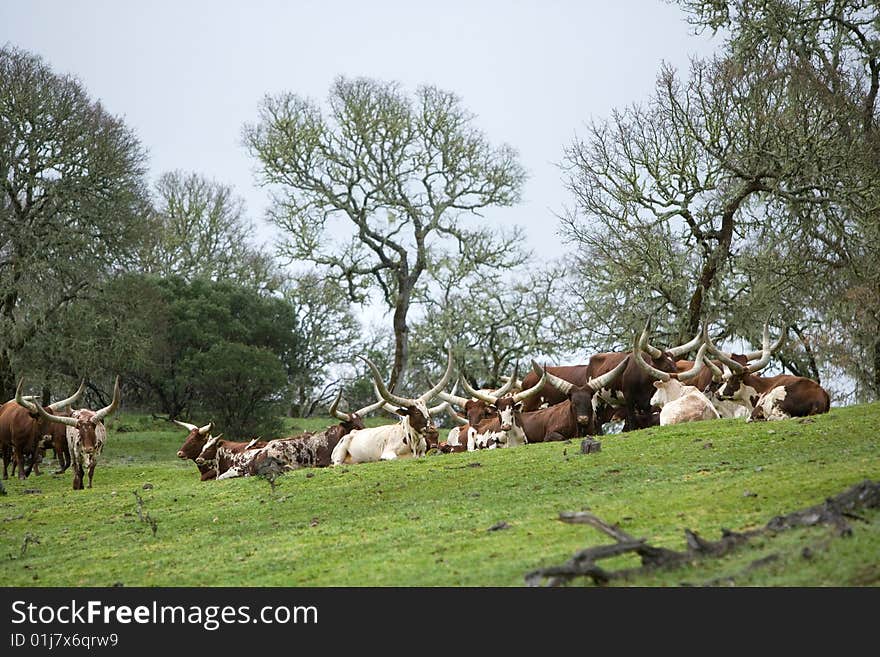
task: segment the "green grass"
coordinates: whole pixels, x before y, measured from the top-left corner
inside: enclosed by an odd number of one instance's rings
[[[740,531],[762,526],[772,517],[818,503],[857,482],[880,477],[880,403],[839,409],[805,423],[796,420],[748,424],[727,419],[602,437],[602,452],[580,456],[579,441],[452,455],[431,455],[423,459],[296,471],[277,479],[275,492],[259,477],[200,483],[194,464],[175,458],[185,432],[138,416],[114,418],[92,490],[72,491],[70,473],[7,481],[8,496],[0,497],[0,571],[6,586],[206,586],[523,586],[526,571],[563,562],[579,549],[611,541],[594,529],[558,522],[558,512],[586,509],[655,545],[684,550],[683,530],[689,527],[709,539],[718,539],[721,526]],[[754,586],[859,586],[880,584],[880,512],[863,512],[866,523],[853,519],[853,537],[833,539],[830,528],[801,529],[763,538],[728,557],[620,583],[641,586],[677,586],[685,583]],[[144,510],[158,523],[156,536],[138,517],[134,490],[144,499]],[[634,556],[600,563],[608,569],[638,565]],[[327,426],[327,419],[291,421],[304,430]],[[510,524],[506,530],[486,531],[501,520]],[[771,554],[773,560],[762,566],[748,565]],[[812,559],[802,557],[803,547],[811,547]]]

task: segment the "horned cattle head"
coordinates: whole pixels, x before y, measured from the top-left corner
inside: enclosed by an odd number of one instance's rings
[[[426,392],[416,398],[411,398],[391,393],[386,386],[378,369],[367,357],[359,356],[368,366],[371,372],[377,392],[385,409],[401,417],[402,422],[407,429],[407,437],[403,439],[411,448],[414,456],[419,457],[424,456],[427,450],[427,436],[432,423],[431,418],[432,413],[437,414],[443,410],[444,403],[431,408],[426,405],[442,391],[451,377],[453,362],[452,353],[449,349],[446,369],[439,382]]]
[[[49,412],[40,405],[35,405],[42,418],[47,421],[66,425],[77,430],[79,435],[78,439],[83,451],[87,455],[94,453],[97,447],[98,441],[96,431],[103,431],[103,419],[117,410],[120,400],[119,377],[117,376],[115,381],[113,399],[109,405],[97,411],[93,411],[89,409],[81,409],[73,411],[71,416],[56,415]]]
[[[597,430],[593,402],[594,395],[600,390],[609,386],[622,374],[628,365],[629,355],[626,355],[617,365],[607,372],[592,378],[583,386],[579,386],[547,372],[545,369],[542,375],[546,377],[546,381],[568,397],[578,425],[581,431],[589,435],[595,435]],[[541,366],[533,360],[533,368],[536,373],[541,374],[542,370]]]
[[[719,399],[734,400],[743,400],[747,393],[743,387],[750,386],[750,377],[765,368],[769,363],[773,353],[783,344],[787,331],[787,327],[783,329],[775,343],[771,344],[770,339],[769,323],[765,322],[762,335],[762,349],[742,355],[737,355],[721,351],[712,341],[708,334],[708,326],[704,323],[703,330],[703,338],[709,352],[718,358],[724,366],[721,376],[722,384],[717,392]],[[717,372],[717,368],[713,368],[713,373]]]
[[[666,372],[652,366],[644,357],[647,340],[647,327],[638,340],[634,343],[633,355],[639,368],[653,380],[655,391],[650,400],[652,406],[663,406],[668,402],[678,398],[681,394],[681,385],[697,377],[705,365],[704,361],[707,348],[705,344],[701,345],[694,363],[691,368],[683,372]]]
[[[384,405],[384,400],[377,401],[353,412],[349,413],[342,412],[338,410],[338,405],[341,399],[342,391],[340,390],[329,409],[330,414],[340,420],[343,428],[348,432],[358,429],[363,429],[365,426],[363,418],[369,413],[378,409]]]
[[[24,381],[23,377],[19,382],[16,392],[15,401],[29,412],[33,419],[46,421],[40,412],[41,406],[33,395],[23,396],[22,391]],[[71,396],[53,403],[45,407],[45,411],[51,414],[59,414],[64,411],[70,406],[77,401],[84,391],[85,387],[85,380],[83,379],[77,391]]]
[[[201,427],[185,422],[173,420],[175,424],[187,430],[188,433],[183,443],[177,453],[178,458],[195,460],[210,437],[210,433],[213,427],[213,422],[209,422],[208,424]]]
[[[499,419],[501,431],[510,431],[513,427],[515,421],[514,414],[522,411],[523,401],[537,394],[543,387],[547,380],[547,374],[544,370],[539,372],[540,378],[537,384],[527,389],[512,394],[508,393],[512,388],[517,378],[516,373],[507,382],[503,387],[491,394],[472,388],[465,379],[461,379],[463,386],[468,394],[487,405],[487,410],[493,414],[497,412]],[[475,426],[472,421],[470,426]]]

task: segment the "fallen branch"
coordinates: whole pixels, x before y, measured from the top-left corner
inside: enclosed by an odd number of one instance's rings
[[[645,539],[635,538],[617,526],[608,523],[588,512],[561,512],[559,518],[563,522],[589,525],[614,539],[617,543],[587,548],[578,552],[564,564],[534,570],[525,575],[526,584],[530,586],[540,585],[559,586],[576,577],[589,576],[597,584],[603,585],[616,578],[624,578],[653,569],[674,567],[700,558],[724,556],[759,535],[784,531],[792,528],[824,524],[833,526],[836,536],[848,536],[853,533],[845,518],[865,519],[853,512],[861,508],[880,508],[880,483],[866,480],[821,504],[771,519],[763,528],[740,533],[722,529],[721,539],[717,541],[706,540],[690,529],[685,529],[686,551],[680,552],[650,545]],[[595,561],[631,552],[638,554],[642,562],[641,568],[607,571],[596,565]],[[753,562],[750,567],[759,567],[776,559],[778,554]]]

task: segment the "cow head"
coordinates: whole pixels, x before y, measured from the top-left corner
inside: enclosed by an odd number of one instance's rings
[[[192,424],[176,420],[172,421],[189,432],[177,453],[178,458],[195,460],[198,456],[211,436],[210,433],[213,427],[213,421],[202,427]]]
[[[374,380],[374,386],[383,407],[387,410],[396,414],[400,417],[405,430],[404,443],[411,449],[414,456],[419,457],[424,456],[427,450],[427,435],[428,427],[432,426],[431,415],[442,412],[445,406],[445,402],[429,409],[427,403],[438,396],[439,392],[444,389],[451,376],[453,362],[451,350],[448,350],[447,367],[440,381],[428,391],[416,398],[409,398],[391,393],[386,386],[377,367],[368,359],[364,357],[360,357],[368,366]]]
[[[722,351],[715,346],[708,334],[708,327],[704,323],[703,336],[709,351],[717,357],[725,367],[721,375],[722,382],[718,390],[717,394],[720,399],[747,402],[750,408],[754,403],[750,398],[755,392],[752,376],[763,369],[768,365],[774,351],[780,347],[784,340],[787,332],[787,328],[783,330],[775,343],[771,345],[768,323],[764,323],[761,351],[752,352],[742,355],[733,354]]]
[[[682,393],[683,382],[691,380],[697,377],[703,369],[707,345],[701,345],[696,358],[691,368],[682,372],[675,371],[669,372],[658,369],[646,361],[644,350],[647,343],[647,328],[634,345],[633,354],[637,367],[653,380],[654,392],[649,402],[651,406],[662,407],[667,403],[678,399]]]
[[[611,370],[599,376],[591,378],[584,386],[579,386],[544,371],[547,381],[561,392],[567,396],[571,404],[571,408],[581,432],[591,435],[596,434],[596,425],[593,402],[593,398],[596,392],[612,384],[624,371],[628,365],[629,355],[627,355]],[[537,373],[541,371],[540,365],[533,361],[533,368]]]
[[[208,438],[200,452],[194,459],[197,465],[201,465],[216,466],[217,451],[226,441],[222,440],[223,433]]]
[[[517,423],[515,414],[522,411],[523,402],[539,393],[547,381],[546,370],[540,372],[539,381],[533,386],[527,389],[512,394],[508,393],[517,379],[516,372],[502,388],[491,394],[472,388],[464,378],[462,383],[468,393],[478,401],[488,405],[487,409],[493,415],[497,413],[500,425],[500,431],[505,432],[510,431]],[[471,426],[478,426],[475,422],[470,420]]]
[[[365,428],[363,417],[383,406],[384,401],[378,401],[355,411],[350,413],[342,412],[338,410],[338,405],[341,399],[342,391],[340,390],[329,409],[329,413],[341,421],[339,426],[344,430],[344,433],[348,433],[354,430]]]
[[[77,441],[87,459],[96,452],[99,441],[99,433],[105,434],[103,419],[114,412],[118,407],[120,400],[119,378],[117,375],[114,387],[113,399],[109,405],[97,411],[86,409],[75,410],[68,416],[51,414],[41,406],[36,407],[44,420],[65,425],[74,428],[78,433]]]

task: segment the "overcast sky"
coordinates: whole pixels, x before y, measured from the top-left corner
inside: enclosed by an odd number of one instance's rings
[[[532,249],[541,258],[560,254],[555,214],[570,202],[557,167],[563,150],[591,117],[607,117],[611,110],[647,98],[662,60],[686,70],[689,56],[710,54],[719,43],[708,36],[695,36],[678,7],[659,0],[597,1],[446,1],[442,3],[371,1],[142,2],[65,0],[0,1],[0,44],[11,44],[42,55],[56,72],[76,74],[90,93],[135,130],[150,154],[152,180],[167,170],[195,171],[231,186],[246,200],[250,217],[261,224],[259,234],[267,242],[275,233],[261,221],[268,202],[267,191],[254,185],[254,163],[240,143],[242,124],[255,121],[262,96],[289,90],[324,102],[337,74],[399,81],[408,92],[427,82],[458,94],[493,143],[507,142],[517,149],[529,174],[520,206],[487,211],[488,221],[523,225]]]

